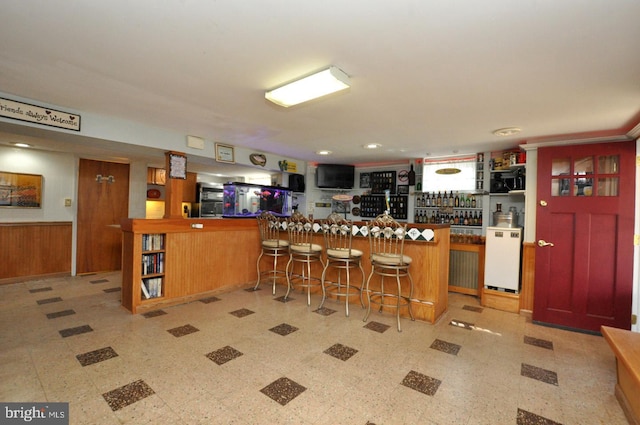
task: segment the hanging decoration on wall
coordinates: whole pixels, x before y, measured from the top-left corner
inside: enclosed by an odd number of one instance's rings
[[[0,98],[0,116],[12,119],[69,130],[80,131],[80,115],[70,113],[42,107],[30,104],[2,98]]]
[[[266,156],[264,154],[254,153],[252,154],[251,154],[249,158],[251,163],[258,166],[265,167],[267,160]]]
[[[0,172],[0,207],[33,208],[42,208],[42,175],[14,173],[8,172]]]

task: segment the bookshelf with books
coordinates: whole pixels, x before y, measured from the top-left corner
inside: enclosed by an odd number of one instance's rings
[[[145,300],[162,297],[163,295],[165,249],[165,234],[141,234],[142,249],[141,280],[141,299]]]

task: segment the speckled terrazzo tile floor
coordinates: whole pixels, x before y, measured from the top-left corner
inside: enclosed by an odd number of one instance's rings
[[[502,425],[627,424],[615,397],[615,358],[603,338],[535,325],[523,316],[482,307],[475,297],[449,293],[449,311],[434,325],[402,319],[402,333],[397,332],[394,314],[373,312],[366,323],[362,321],[366,310],[353,308],[349,317],[333,313],[344,310],[344,304],[331,299],[319,310],[320,295],[313,295],[311,306],[307,306],[305,293],[296,290],[283,302],[284,285],[278,285],[276,297],[269,290],[253,291],[250,286],[204,300],[133,315],[122,309],[119,272],[86,276],[36,280],[0,286],[0,400],[9,402],[42,401],[69,401],[71,425],[154,424],[304,424],[314,425],[353,424]]]

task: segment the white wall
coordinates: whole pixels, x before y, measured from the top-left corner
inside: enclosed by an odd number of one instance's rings
[[[61,153],[55,153],[19,148],[0,146],[0,171],[43,175],[42,208],[24,208],[0,207],[0,221],[5,222],[61,221],[75,221],[77,182],[77,172],[78,162],[74,155]],[[72,199],[71,207],[64,207],[65,198]]]

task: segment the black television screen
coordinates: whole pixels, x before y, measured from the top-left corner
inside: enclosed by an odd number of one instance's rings
[[[353,188],[354,184],[355,166],[351,165],[333,164],[318,164],[316,171],[316,186],[319,188],[326,188],[349,189]]]

